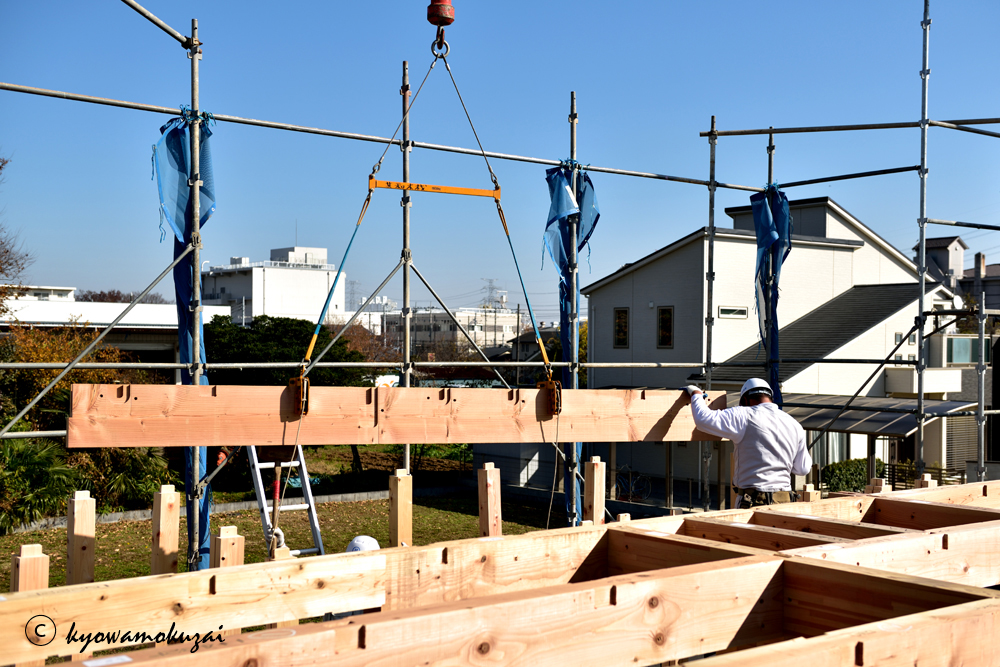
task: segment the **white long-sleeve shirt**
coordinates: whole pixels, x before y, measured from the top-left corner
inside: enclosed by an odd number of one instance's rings
[[[703,431],[735,442],[735,461],[732,484],[741,489],[756,489],[769,492],[793,490],[790,473],[803,476],[811,470],[812,460],[806,445],[805,432],[795,419],[784,412],[774,403],[762,403],[751,407],[738,406],[721,410],[711,410],[705,403],[703,394],[695,394],[690,401],[696,426]]]

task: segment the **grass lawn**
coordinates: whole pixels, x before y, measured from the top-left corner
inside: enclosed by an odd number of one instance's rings
[[[96,525],[95,580],[100,581],[149,575],[151,520]],[[445,541],[478,537],[478,503],[474,490],[451,497],[415,498],[413,512],[413,537],[416,546]],[[384,547],[388,545],[389,500],[346,503],[329,503],[318,506],[323,540],[327,553],[342,552],[353,537],[364,534],[373,537]],[[66,528],[0,536],[0,591],[10,591],[11,555],[16,554],[22,544],[42,544],[44,553],[50,556],[49,587],[65,584],[66,550]],[[262,562],[266,556],[258,510],[212,514],[212,533],[221,526],[236,525],[240,535],[246,536],[245,563]],[[517,501],[503,503],[503,534],[509,535],[544,529],[546,506],[524,504]],[[312,546],[306,512],[282,513],[280,527],[284,530],[288,544],[294,548]],[[180,530],[180,571],[187,570],[184,562],[187,546],[185,522],[182,518]],[[563,520],[554,512],[552,527],[561,527]]]

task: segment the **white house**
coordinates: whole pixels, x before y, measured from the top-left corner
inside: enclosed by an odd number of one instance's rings
[[[918,277],[916,264],[829,197],[790,201],[793,224],[792,249],[781,272],[778,318],[782,358],[847,359],[884,359],[899,341],[894,361],[915,360],[917,337],[908,335],[917,313]],[[703,227],[581,289],[588,298],[588,360],[592,362],[634,362],[691,363],[690,367],[653,369],[597,368],[588,371],[588,387],[645,387],[674,389],[703,380],[707,355],[708,229]],[[765,355],[759,345],[754,280],[756,245],[751,206],[728,208],[734,227],[715,229],[712,362],[762,363]],[[872,364],[782,363],[780,374],[785,401],[832,402],[837,396],[850,396],[863,385],[861,402],[908,401],[914,394],[914,367],[905,365],[887,368],[866,384]],[[826,438],[830,446],[816,448],[818,463],[866,456],[871,428],[860,425],[870,413],[853,412]],[[662,444],[625,443],[591,447],[592,453],[616,459],[648,474],[663,477],[667,451]],[[912,458],[911,414],[882,424],[876,452],[883,460]],[[709,446],[691,442],[673,447],[673,475],[696,479],[703,477],[702,456]],[[509,476],[523,481],[552,475],[552,469],[538,463],[552,456],[545,448],[528,448],[510,465]],[[929,369],[925,377],[927,398],[942,400],[961,389],[961,373],[950,368]],[[925,460],[929,463],[949,464],[946,420],[929,421],[925,434]],[[711,387],[736,392],[748,377],[764,375],[764,368],[742,367],[714,368]],[[944,284],[929,283],[925,302],[926,308],[950,308],[955,293]],[[796,417],[810,428],[822,428],[821,410],[799,409]],[[712,457],[709,479],[716,481],[718,455]],[[956,403],[934,404],[942,410],[956,410]]]
[[[210,266],[208,271],[202,271],[203,299],[205,304],[227,306],[234,321],[238,323],[249,323],[255,317],[262,315],[303,319],[315,322],[318,318],[337,273],[335,265],[327,264],[327,248],[291,247],[271,250],[269,261],[250,262],[248,257],[232,257],[228,265]],[[326,316],[326,322],[331,324],[344,320],[346,273],[341,275]]]

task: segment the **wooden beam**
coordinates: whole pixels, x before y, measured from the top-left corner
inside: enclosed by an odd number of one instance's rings
[[[847,541],[843,539],[830,536],[806,534],[799,531],[735,522],[716,521],[686,517],[684,522],[683,533],[690,536],[762,549],[780,551],[819,544],[826,544]]]
[[[1000,480],[977,483],[969,483],[961,485],[949,485],[933,488],[917,488],[894,493],[892,498],[905,499],[913,499],[947,503],[957,505],[966,505],[990,508],[1000,509]]]
[[[594,456],[591,461],[584,464],[584,475],[585,479],[583,503],[583,519],[592,521],[598,525],[605,524],[605,510],[606,476],[607,464],[601,461],[600,457]]]
[[[940,529],[924,532],[914,531],[851,543],[802,548],[786,552],[794,555],[933,579],[982,587],[1000,585],[1000,522],[995,521]]]
[[[793,558],[788,560],[783,568],[784,584],[784,609],[785,629],[795,634],[810,637],[864,623],[884,620],[987,598],[1000,598],[1000,592],[956,584],[919,579],[887,572],[832,563]]]
[[[140,629],[155,636],[157,632],[168,632],[173,622],[176,629],[192,633],[252,626],[271,622],[318,616],[328,611],[336,612],[379,607],[385,599],[386,556],[380,552],[367,552],[263,563],[185,573],[150,576],[13,593],[0,603],[0,639],[5,663],[65,654],[68,646],[61,640],[41,649],[27,642],[25,631],[28,620],[39,614],[48,615],[62,634],[75,625],[77,633],[122,629]],[[112,647],[94,642],[86,650],[94,652]],[[78,651],[82,645],[73,645]]]
[[[919,530],[924,530],[975,523],[1000,520],[1000,509],[983,508],[919,500],[902,500],[888,496],[881,496],[874,499],[872,518],[879,524]]]
[[[604,525],[553,530],[530,534],[456,541],[405,550],[405,557],[397,556],[395,550],[385,551],[388,561],[385,610],[402,610],[519,591],[538,590],[547,587],[602,578],[608,574],[608,543]]]
[[[407,612],[384,612],[331,623],[300,626],[294,636],[265,632],[244,634],[238,644],[208,644],[193,655],[187,646],[169,646],[130,654],[136,664],[154,663],[168,667],[202,664],[224,667],[249,664],[336,665],[343,667],[398,664],[443,665],[521,664],[526,665],[564,664],[613,666],[656,663],[785,636],[782,625],[780,560],[765,556],[658,571],[655,575],[628,575],[550,589],[502,595]]]
[[[73,498],[68,499],[67,510],[67,547],[66,584],[90,583],[94,581],[96,503],[87,490],[75,491]]]
[[[479,537],[493,537],[502,535],[502,523],[500,470],[494,467],[494,462],[485,462],[482,469],[478,470],[479,527]]]
[[[152,518],[151,551],[151,574],[159,574],[176,573],[178,564],[178,546],[179,528],[180,494],[174,490],[174,485],[162,485],[160,491],[154,494]]]
[[[74,385],[67,440],[69,447],[292,445],[297,440],[301,445],[437,443],[551,443],[556,434],[556,419],[549,413],[544,394],[538,389],[399,388],[311,387],[309,413],[299,422],[291,394],[283,387],[147,385]],[[563,390],[563,410],[558,419],[561,436],[580,442],[718,440],[696,430],[684,392],[639,390]],[[713,409],[725,408],[725,392],[712,392],[710,396]]]
[[[608,529],[608,575],[612,576],[678,567],[692,564],[739,558],[754,555],[767,555],[767,551],[675,534],[638,527],[630,522],[627,526],[614,526]]]
[[[412,529],[412,514],[413,510],[412,493],[412,478],[405,469],[397,469],[394,475],[389,477],[390,511],[389,521],[390,547],[413,546]]]
[[[754,512],[750,519],[752,524],[803,532],[813,534],[830,536],[852,540],[856,540],[879,536],[916,532],[908,529],[823,517],[818,517],[801,514],[786,513],[774,510],[765,512]]]
[[[284,560],[289,560],[293,558],[290,553],[290,548],[286,546],[277,548],[274,550],[273,561]],[[274,623],[270,623],[265,626],[268,629],[295,627],[299,625],[299,620],[293,619]]]
[[[775,511],[786,513],[801,514],[820,517],[859,522],[877,523],[871,515],[875,498],[871,496],[853,495],[849,497],[829,498],[808,503],[797,502],[754,508],[755,511]]]

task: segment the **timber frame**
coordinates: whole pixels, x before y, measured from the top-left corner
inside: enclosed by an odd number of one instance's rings
[[[75,622],[78,632],[127,630],[204,632],[281,623],[273,629],[226,637],[226,643],[164,645],[127,653],[130,662],[169,665],[549,665],[644,665],[714,653],[705,666],[811,665],[992,665],[1000,654],[1000,591],[983,588],[1000,584],[1000,481],[870,495],[861,495],[762,508],[648,519],[353,554],[339,554],[13,593],[0,600],[0,644],[4,663],[70,654],[62,634]],[[24,637],[27,620],[43,613],[59,628],[59,639],[46,647],[35,647]],[[328,622],[293,626],[298,618],[381,607],[380,611]]]

